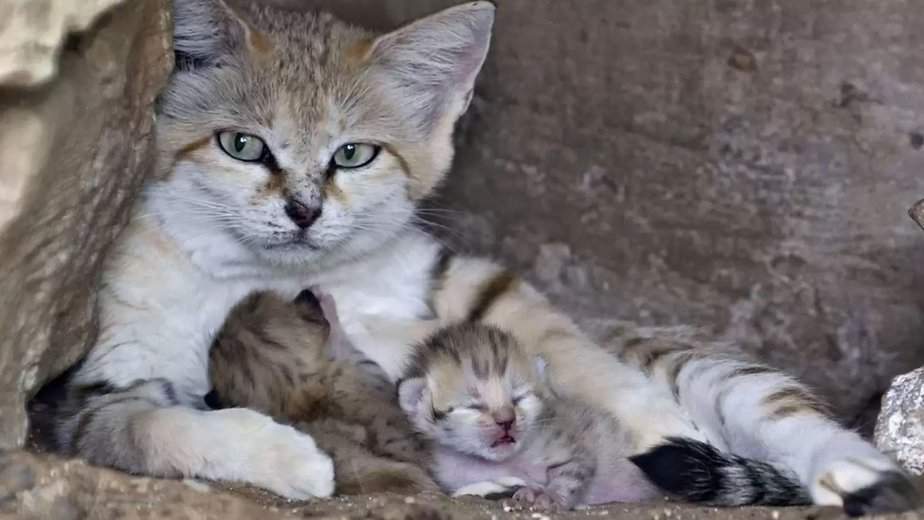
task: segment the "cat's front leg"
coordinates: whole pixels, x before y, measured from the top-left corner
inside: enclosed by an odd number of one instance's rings
[[[304,499],[330,496],[334,489],[332,460],[317,448],[312,438],[255,411],[239,408],[211,411],[184,406],[179,403],[169,382],[160,379],[137,383],[127,388],[114,389],[105,385],[97,385],[86,391],[80,411],[68,419],[60,433],[68,450],[92,463],[116,468],[132,473],[163,477],[189,477],[242,482],[266,489],[290,499]]]

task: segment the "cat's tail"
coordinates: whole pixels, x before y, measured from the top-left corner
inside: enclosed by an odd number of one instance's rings
[[[688,502],[722,506],[760,505],[777,506],[810,504],[812,500],[795,475],[767,463],[722,452],[709,444],[687,438],[671,437],[666,442],[630,459],[657,486],[664,491]]]

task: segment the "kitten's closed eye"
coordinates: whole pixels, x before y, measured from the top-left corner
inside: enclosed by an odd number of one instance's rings
[[[446,418],[446,416],[454,411],[454,407],[450,407],[445,410],[438,410],[435,408],[432,409],[432,414],[435,420],[442,420]]]
[[[534,395],[533,391],[529,390],[525,390],[515,395],[512,400],[513,404],[517,405],[525,399]]]

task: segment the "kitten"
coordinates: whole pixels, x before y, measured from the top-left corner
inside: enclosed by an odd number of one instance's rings
[[[214,410],[235,406],[251,408],[311,435],[319,447],[332,456],[337,494],[386,492],[412,493],[439,489],[425,470],[429,454],[427,447],[418,439],[396,401],[394,387],[375,368],[359,363],[355,353],[328,323],[317,299],[306,290],[292,304],[270,293],[254,294],[233,309],[211,348],[209,370],[213,388],[205,400]]]
[[[399,385],[400,404],[418,430],[434,442],[434,476],[447,491],[457,494],[471,488],[482,489],[487,482],[500,484],[487,489],[498,491],[511,481],[521,481],[513,500],[528,506],[572,508],[579,505],[645,501],[663,494],[639,468],[647,463],[632,457],[630,434],[611,416],[575,400],[560,396],[549,386],[546,376],[547,365],[542,358],[530,357],[512,336],[494,327],[469,323],[443,328],[418,348],[406,378]],[[721,505],[744,504],[784,505],[809,503],[810,499],[794,477],[767,464],[724,456],[704,443],[685,441],[683,452],[676,452],[676,467],[720,468],[711,476],[708,471],[682,476],[698,484],[698,493],[684,493],[682,499]]]
[[[851,514],[909,509],[917,497],[908,479],[894,461],[814,407],[812,395],[789,377],[752,364],[731,360],[665,337],[631,346],[642,355],[610,356],[532,286],[489,259],[449,255],[438,242],[414,226],[415,207],[443,181],[453,159],[452,129],[470,103],[475,80],[489,49],[495,9],[489,2],[470,2],[430,15],[386,34],[374,34],[317,12],[284,11],[246,1],[233,9],[222,0],[174,0],[176,69],[157,105],[157,161],[130,222],[109,255],[98,298],[101,333],[71,380],[71,412],[55,429],[60,450],[100,464],[147,475],[244,481],[294,499],[328,495],[334,490],[333,463],[307,435],[250,409],[207,410],[202,400],[208,389],[208,349],[232,307],[254,291],[271,290],[293,299],[305,287],[318,286],[336,300],[349,341],[395,380],[418,342],[442,327],[475,317],[509,332],[532,354],[548,360],[552,385],[564,395],[611,413],[631,435],[633,453],[653,455],[648,471],[656,475],[657,461],[674,460],[671,437],[706,442],[719,451],[776,463],[794,472],[817,504],[844,506]],[[672,353],[648,345],[671,343]]]

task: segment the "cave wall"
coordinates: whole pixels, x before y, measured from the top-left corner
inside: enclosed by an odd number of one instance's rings
[[[81,357],[96,336],[95,293],[106,252],[126,221],[130,205],[150,167],[152,154],[153,102],[172,67],[171,26],[166,0],[129,1],[115,8],[113,0],[72,1],[13,0],[4,4],[5,21],[0,28],[0,297],[0,451],[24,445],[26,433],[24,403],[48,379],[56,376]]]

